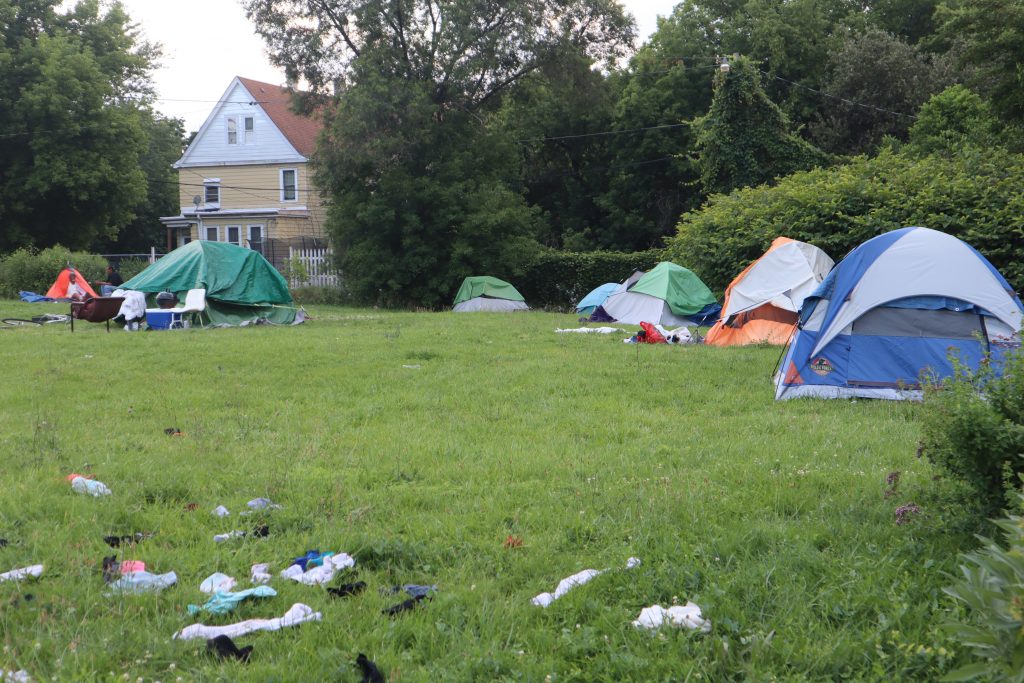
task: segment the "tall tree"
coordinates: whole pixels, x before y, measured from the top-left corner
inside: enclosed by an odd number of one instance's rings
[[[97,0],[84,0],[65,13],[58,13],[59,0],[0,0],[0,215],[0,251],[26,245],[48,246],[59,242],[74,248],[85,247],[100,235],[113,236],[132,219],[146,192],[145,176],[138,163],[148,145],[139,114],[152,96],[147,76],[157,52],[154,47],[140,40],[118,2],[102,13]]]
[[[695,122],[701,179],[706,194],[725,193],[737,188],[759,185],[781,176],[827,163],[828,156],[791,132],[787,117],[767,96],[761,87],[759,71],[746,59],[742,58],[733,61],[729,70],[716,74],[714,96],[709,113]]]
[[[571,51],[610,66],[632,39],[632,25],[615,0],[247,0],[247,11],[270,46],[272,57],[292,78],[303,78],[318,98],[308,102],[326,105],[327,132],[317,151],[318,183],[329,199],[328,228],[334,237],[347,283],[361,300],[393,305],[446,303],[460,277],[480,271],[506,275],[519,256],[536,244],[537,213],[524,203],[520,152],[496,112],[514,84]]]

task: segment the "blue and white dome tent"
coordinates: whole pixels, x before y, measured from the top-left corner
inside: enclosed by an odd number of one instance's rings
[[[955,352],[966,365],[976,369],[987,351],[996,364],[1008,349],[1019,347],[1023,308],[1017,294],[986,258],[966,243],[950,235],[923,227],[908,227],[872,238],[851,251],[802,305],[798,327],[776,375],[776,400],[800,397],[845,398],[921,399],[921,377],[946,378],[955,373],[949,355]]]

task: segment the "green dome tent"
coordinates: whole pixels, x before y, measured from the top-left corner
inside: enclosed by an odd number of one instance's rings
[[[456,295],[453,306],[453,311],[458,312],[482,311],[503,312],[528,309],[523,296],[509,283],[493,277],[485,276],[473,276],[465,278]]]
[[[675,325],[697,324],[704,325],[715,321],[721,309],[710,290],[692,271],[671,262],[661,262],[633,284],[627,285],[607,298],[603,307],[608,316],[619,322],[630,324],[638,324],[642,321],[654,324]]]
[[[201,314],[207,322],[214,324],[237,325],[262,319],[278,324],[290,324],[295,321],[296,313],[286,280],[261,254],[255,251],[227,243],[200,240],[192,242],[171,252],[122,285],[123,289],[151,293],[171,290],[182,300],[189,289],[206,289],[206,310]]]

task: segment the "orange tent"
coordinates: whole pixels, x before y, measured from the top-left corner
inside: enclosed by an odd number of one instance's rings
[[[75,272],[76,278],[76,283],[86,294],[95,298],[98,296],[81,273],[72,267],[68,267],[62,270],[53,284],[44,296],[55,299],[68,299],[67,292],[70,274]]]
[[[835,264],[824,252],[812,245],[782,237],[774,239],[767,252],[741,272],[727,287],[721,317],[706,335],[705,343],[718,346],[727,346],[766,343],[780,345],[787,343],[796,327],[799,309],[805,298],[813,292]]]

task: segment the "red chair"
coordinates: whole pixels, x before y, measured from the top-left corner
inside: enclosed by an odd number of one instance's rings
[[[117,316],[125,297],[93,297],[84,301],[71,303],[71,331],[74,332],[74,323],[75,319],[98,323],[105,322],[109,333],[109,321]]]

